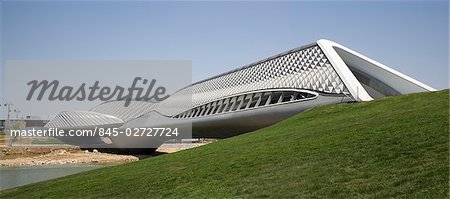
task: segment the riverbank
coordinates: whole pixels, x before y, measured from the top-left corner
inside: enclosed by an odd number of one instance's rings
[[[0,192],[2,198],[139,198],[147,197],[158,198],[448,198],[449,177],[449,119],[449,91],[444,91],[397,96],[369,102],[343,104],[317,107],[263,129],[226,139],[219,142],[174,154],[169,154],[156,158],[145,159],[136,164],[127,164],[99,169],[62,178],[7,190]]]
[[[94,149],[89,151],[87,150],[82,150],[78,147],[74,146],[54,147],[33,147],[29,148],[25,147],[7,147],[4,145],[0,144],[0,166],[24,166],[47,165],[78,164],[118,164],[137,161],[140,159],[171,153],[204,145],[216,141],[214,140],[208,140],[197,143],[173,143],[163,144],[154,154],[148,155],[123,155],[104,153],[99,152]]]
[[[67,164],[101,164],[122,163],[138,161],[139,159],[138,157],[129,155],[121,155],[111,154],[96,152],[96,150],[93,152],[77,150],[73,150],[57,149],[49,153],[35,156],[18,157],[10,159],[0,159],[0,166],[23,166],[44,165]]]

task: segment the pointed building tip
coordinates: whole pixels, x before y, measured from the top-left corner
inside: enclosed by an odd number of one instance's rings
[[[319,43],[326,44],[337,45],[339,44],[331,40],[327,39],[320,39],[316,42]]]
[[[318,42],[324,41],[325,42],[331,42],[331,40],[322,38],[323,39],[319,39]]]

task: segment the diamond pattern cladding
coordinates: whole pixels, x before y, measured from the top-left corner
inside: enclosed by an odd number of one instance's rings
[[[182,90],[176,93],[160,104],[171,102],[170,98],[177,98],[177,95],[182,95],[192,93],[192,107],[207,103],[226,96],[243,92],[248,92],[262,89],[281,88],[290,88],[305,89],[327,93],[341,94],[348,91],[344,84],[331,65],[329,61],[318,45],[313,45],[261,62],[244,67],[214,78],[192,85],[187,88],[189,92]],[[174,113],[166,113],[171,115]]]

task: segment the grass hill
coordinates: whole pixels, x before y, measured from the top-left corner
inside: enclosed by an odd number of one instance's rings
[[[94,170],[65,177],[3,191],[0,198],[83,198],[112,197],[116,198],[157,197],[182,198],[189,197],[274,197],[278,198],[295,197],[326,197],[331,198],[354,197],[367,197],[448,198],[449,189],[449,89],[440,92],[423,93],[392,97],[370,102],[334,105],[315,108],[272,126],[250,133],[223,140],[201,147],[148,159],[133,163]]]

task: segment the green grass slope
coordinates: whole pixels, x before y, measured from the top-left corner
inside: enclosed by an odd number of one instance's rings
[[[449,90],[444,91],[398,96],[370,102],[334,105],[312,109],[270,127],[198,148],[148,159],[133,163],[94,170],[66,177],[3,191],[0,198],[11,198],[24,197],[31,198],[83,198],[112,197],[116,198],[155,197],[183,198],[188,197],[274,197],[278,198],[293,197],[401,197],[414,198],[421,197],[448,198],[449,168]]]

